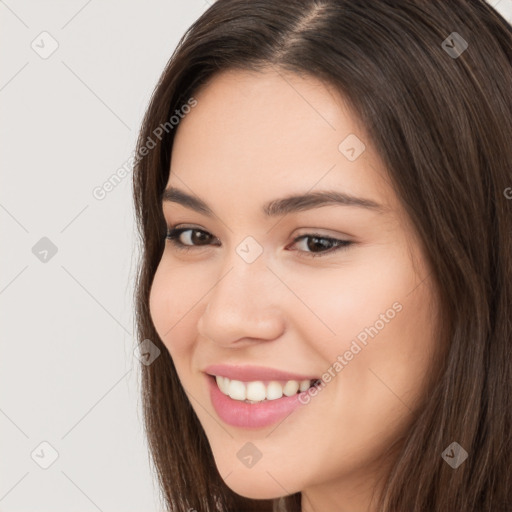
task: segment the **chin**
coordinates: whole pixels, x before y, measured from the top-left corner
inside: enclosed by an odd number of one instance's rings
[[[235,480],[231,474],[225,483],[232,491],[241,496],[246,498],[258,500],[275,499],[280,497],[287,493],[274,481],[270,475],[266,474],[261,477],[268,482],[262,482],[258,479],[254,480],[249,477],[243,480]]]
[[[232,469],[227,471],[224,483],[235,493],[246,498],[258,500],[263,500],[274,499],[300,491],[300,486],[297,481],[286,480],[271,470],[259,469],[254,468],[252,469]]]

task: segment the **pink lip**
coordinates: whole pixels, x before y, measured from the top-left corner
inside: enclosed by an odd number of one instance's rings
[[[299,381],[306,380],[315,380],[319,377],[308,375],[301,375],[288,372],[260,366],[242,365],[235,365],[215,364],[207,367],[203,370],[206,374],[226,377],[232,380],[238,380],[243,382],[256,381],[256,380],[267,381],[273,380],[280,381],[284,381],[295,380]]]
[[[303,403],[298,399],[302,395],[306,395],[307,391],[288,397],[284,396],[280,399],[264,401],[260,403],[251,404],[240,401],[234,400],[220,391],[213,376],[206,374],[207,384],[209,388],[210,396],[213,406],[218,416],[226,423],[235,427],[250,428],[260,428],[271,425],[275,423],[289,415]]]

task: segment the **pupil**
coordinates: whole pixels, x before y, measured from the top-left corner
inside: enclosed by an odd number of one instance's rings
[[[201,232],[203,231],[195,230],[192,233],[192,240],[195,244],[196,241],[198,241],[200,245],[201,240],[202,242],[207,241],[208,236],[206,235],[208,234]]]
[[[320,246],[320,250],[323,246],[324,249],[329,243],[328,241],[321,238],[315,237],[310,237],[311,243],[308,243],[308,249],[315,249],[313,248]],[[319,242],[319,240],[324,240],[324,242]]]

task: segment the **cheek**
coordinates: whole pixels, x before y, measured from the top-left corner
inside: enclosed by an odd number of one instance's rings
[[[344,269],[337,268],[309,277],[305,275],[296,277],[292,287],[296,293],[311,310],[311,314],[302,308],[300,324],[304,338],[315,344],[315,349],[326,363],[325,370],[335,374],[343,373],[343,386],[359,390],[372,406],[376,406],[373,396],[381,400],[381,392],[390,393],[386,385],[414,401],[422,386],[422,379],[429,371],[436,345],[434,326],[437,320],[436,312],[431,308],[433,292],[429,278],[420,283],[429,274],[425,266],[415,270],[404,246],[391,250],[383,246],[381,250],[372,251],[368,260],[361,258],[347,263]]]
[[[351,279],[357,278],[350,286],[350,300],[346,295],[339,299],[338,307],[343,307],[345,324],[338,323],[340,338],[336,344],[337,354],[332,353],[331,358],[341,354],[345,356],[346,365],[342,371],[346,385],[351,389],[357,389],[359,407],[364,416],[382,424],[392,424],[394,420],[408,415],[425,391],[426,378],[430,373],[437,344],[435,329],[437,314],[433,307],[435,300],[435,292],[430,279],[425,279],[429,271],[424,267],[418,269],[418,275],[408,256],[397,252],[375,260],[373,270],[354,275]]]
[[[163,261],[156,270],[149,297],[149,307],[152,320],[158,335],[173,357],[182,355],[187,351],[191,337],[191,330],[194,324],[194,313],[193,306],[201,295],[194,285],[194,281],[187,278],[187,273],[175,268],[172,269]]]
[[[416,313],[408,304],[414,295],[410,293],[421,279],[414,271],[407,257],[399,250],[392,251],[387,247],[383,246],[374,250],[363,250],[330,269],[323,269],[319,272],[311,271],[286,275],[286,282],[303,304],[295,301],[295,311],[288,311],[294,321],[299,323],[307,340],[315,340],[318,348],[331,359],[349,348],[353,340],[357,339],[362,346],[374,337],[377,330],[379,336],[391,331],[390,326],[402,324],[405,316],[413,317]],[[408,312],[403,314],[406,304]]]

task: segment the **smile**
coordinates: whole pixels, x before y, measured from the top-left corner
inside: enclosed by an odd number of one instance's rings
[[[259,380],[247,382],[240,381],[217,375],[215,377],[217,385],[222,393],[234,400],[241,401],[252,404],[268,401],[281,399],[283,396],[290,397],[300,392],[306,391],[314,384],[316,380],[303,380],[299,381],[295,380],[281,381],[263,381]]]
[[[304,399],[311,387],[319,385],[321,379],[279,371],[254,367],[242,367],[219,365],[214,370],[211,366],[204,374],[212,406],[220,420],[229,425],[246,429],[253,429],[266,427],[283,420],[295,410],[306,403]]]

